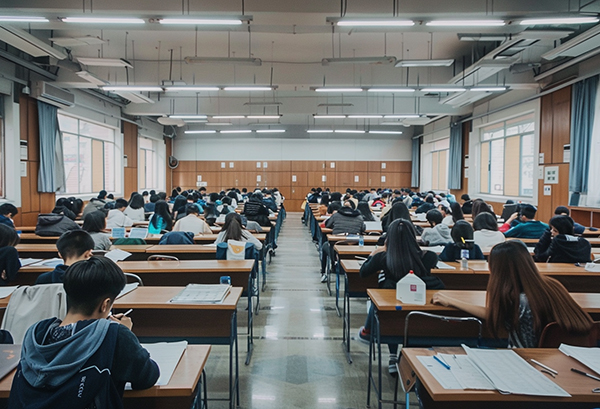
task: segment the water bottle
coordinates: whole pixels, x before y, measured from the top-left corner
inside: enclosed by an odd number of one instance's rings
[[[468,269],[469,250],[465,249],[462,249],[461,252],[461,269]]]
[[[363,235],[359,235],[359,246],[364,246],[364,237]]]

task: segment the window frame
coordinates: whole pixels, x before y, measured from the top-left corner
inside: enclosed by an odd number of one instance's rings
[[[160,171],[166,167],[166,148],[164,145],[164,141],[140,134],[138,134],[138,191],[148,191],[152,190],[159,191],[165,191],[166,182],[164,172]],[[152,160],[154,167],[153,183],[157,186],[143,186],[142,180],[147,181],[145,169],[146,169],[148,152],[152,152]],[[142,148],[141,140],[148,140],[152,145],[152,149]],[[141,165],[143,162],[145,166],[143,170]],[[142,161],[142,155],[144,155],[144,159]]]

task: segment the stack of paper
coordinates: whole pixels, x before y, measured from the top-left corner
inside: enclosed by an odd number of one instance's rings
[[[63,264],[63,260],[60,258],[53,258],[51,259],[43,260],[36,263],[30,264],[30,266],[41,267],[55,267],[58,265]]]
[[[598,374],[600,376],[600,348],[592,348],[572,346],[564,344],[560,344],[559,350],[566,355],[571,357],[575,359]]]
[[[42,261],[43,261],[42,259],[30,258],[20,258],[19,261],[20,259],[21,266],[25,266],[41,262]]]
[[[231,286],[227,284],[188,284],[184,290],[183,290],[169,301],[173,303],[222,303],[230,290]]]

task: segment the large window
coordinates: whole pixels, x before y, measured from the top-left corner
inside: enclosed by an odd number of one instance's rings
[[[141,137],[138,137],[138,180],[139,190],[164,190],[165,158],[165,150],[163,141]]]
[[[480,192],[492,195],[520,197],[533,197],[534,191],[534,158],[535,141],[534,137],[535,123],[533,113],[516,118],[496,123],[480,129],[480,175],[479,184]]]
[[[0,198],[5,198],[5,172],[6,174],[5,168],[6,168],[4,156],[5,149],[4,146],[4,122],[2,117],[0,117]],[[2,103],[4,99],[0,98],[0,103]],[[20,168],[18,171],[20,172]],[[20,150],[19,153],[20,155]]]
[[[449,137],[444,139],[432,142],[432,180],[431,189],[437,191],[446,191],[448,184],[448,164],[449,142]]]
[[[119,154],[120,148],[116,145],[117,133],[114,128],[100,125],[59,113],[58,118],[60,127],[63,137],[64,160],[66,181],[66,194],[89,194],[96,193],[103,189],[109,192],[120,193],[120,183],[117,176],[121,163]]]

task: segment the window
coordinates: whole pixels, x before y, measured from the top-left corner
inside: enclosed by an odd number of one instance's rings
[[[164,183],[165,151],[164,142],[158,140],[140,137],[138,139],[138,180],[139,190],[164,190]]]
[[[104,189],[110,192],[120,193],[121,188],[119,168],[121,167],[120,150],[116,143],[117,137],[115,129],[59,113],[58,117],[60,129],[63,136],[63,143],[66,184],[66,194],[92,194]]]
[[[431,143],[432,145],[431,149],[432,161],[432,182],[431,186],[432,190],[441,191],[447,190],[448,182],[448,165],[449,143],[449,138],[445,138]]]
[[[484,127],[480,129],[480,166],[481,174],[479,182],[480,193],[487,193],[492,195],[520,197],[534,197],[534,156],[535,142],[534,137],[535,123],[533,114],[529,114]]]
[[[4,157],[4,122],[2,117],[0,117],[0,198],[5,198],[5,169],[6,167]],[[0,104],[4,101],[0,98]],[[19,153],[20,155],[20,150]]]

